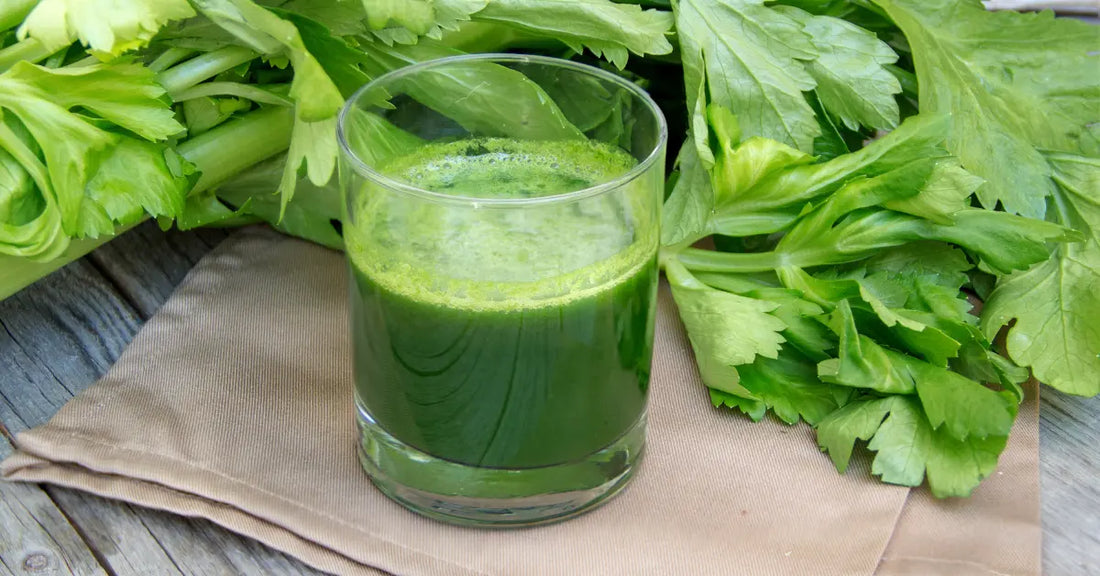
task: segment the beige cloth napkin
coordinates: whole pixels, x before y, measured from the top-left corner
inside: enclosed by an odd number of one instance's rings
[[[483,530],[445,525],[409,513],[374,489],[356,463],[346,312],[346,270],[340,254],[258,228],[241,231],[200,262],[158,314],[148,322],[106,377],[67,404],[48,424],[17,436],[18,452],[3,463],[2,473],[10,480],[54,483],[190,516],[201,516],[296,556],[319,569],[341,574],[453,575],[702,575],[1039,574],[1039,549],[1036,398],[1025,405],[997,472],[968,500],[936,502],[926,492],[882,484],[869,477],[865,458],[844,476],[837,474],[805,425],[790,427],[771,420],[755,424],[725,409],[711,408],[669,294],[662,288],[649,414],[649,440],[642,468],[626,491],[597,510],[560,524],[516,530]]]

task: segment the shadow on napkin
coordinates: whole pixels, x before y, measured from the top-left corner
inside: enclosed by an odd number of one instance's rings
[[[342,574],[457,575],[546,574],[703,575],[1039,574],[1038,413],[1034,395],[1023,408],[998,471],[969,500],[934,501],[925,491],[880,484],[858,460],[845,476],[837,474],[805,425],[789,427],[770,419],[756,425],[728,410],[711,407],[668,291],[662,287],[651,388],[647,453],[639,472],[626,491],[595,511],[560,524],[519,530],[491,531],[445,525],[411,514],[376,491],[358,467],[355,449],[345,266],[341,255],[258,227],[237,233],[199,263],[102,380],[69,402],[49,423],[16,437],[18,452],[3,463],[2,472],[10,480],[53,483],[189,516],[200,516],[286,552],[322,570]]]

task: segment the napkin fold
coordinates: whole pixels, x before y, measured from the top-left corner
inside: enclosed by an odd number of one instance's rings
[[[199,263],[102,380],[68,402],[49,423],[16,436],[17,451],[0,468],[8,480],[53,483],[180,514],[203,517],[336,574],[461,575],[545,574],[668,575],[901,575],[1039,575],[1038,414],[1034,388],[1021,412],[997,471],[967,500],[934,501],[925,490],[885,485],[870,477],[866,458],[855,458],[849,473],[838,476],[806,425],[788,426],[770,419],[755,424],[729,410],[712,407],[696,370],[690,346],[666,286],[661,289],[650,397],[647,452],[637,476],[624,492],[596,510],[559,524],[524,529],[488,530],[445,525],[408,512],[373,488],[356,460],[347,307],[347,276],[343,255],[260,228],[248,228],[235,234]]]

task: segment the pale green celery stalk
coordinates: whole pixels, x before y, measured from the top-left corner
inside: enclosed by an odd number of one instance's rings
[[[686,248],[675,254],[680,262],[687,267],[698,272],[740,272],[744,273],[768,271],[792,264],[798,264],[789,261],[790,254],[775,251],[752,253],[720,252],[709,250],[693,248]]]
[[[56,52],[40,63],[40,65],[47,68],[55,69],[62,66],[67,56],[69,51],[72,47],[70,45],[69,49],[63,49]]]
[[[667,278],[672,285],[693,288],[706,288],[706,286],[695,277],[681,262],[675,253],[668,253],[661,251],[659,258],[659,263],[661,267],[665,272]]]
[[[148,69],[156,73],[162,72],[166,69],[196,54],[196,51],[178,47],[171,47],[166,50],[146,66]]]
[[[67,66],[75,68],[80,67],[94,66],[103,62],[95,56],[90,55],[82,59],[74,62]]]
[[[232,120],[177,146],[176,150],[202,173],[190,193],[195,194],[207,190],[249,167],[288,149],[293,123],[293,112],[290,108],[275,107],[252,112],[238,119]],[[6,255],[0,255],[0,301],[67,264],[78,259],[139,223],[118,227],[114,234],[93,238],[75,239],[61,256],[46,262],[42,262]]]
[[[7,30],[21,24],[34,7],[40,0],[4,0],[0,5],[0,31]]]
[[[202,174],[192,189],[191,194],[199,193],[207,190],[249,167],[288,148],[293,124],[293,110],[285,107],[272,107],[249,113],[242,117],[228,122],[179,144],[175,149],[186,159],[196,165]]]
[[[231,46],[200,55],[174,66],[159,74],[158,81],[164,88],[170,97],[174,98],[176,94],[192,87],[201,82],[258,57],[258,53],[247,48]]]
[[[48,50],[37,40],[33,38],[28,38],[0,50],[0,73],[4,72],[20,61],[26,61],[34,63],[40,62],[53,54]]]
[[[712,217],[710,229],[694,238],[690,238],[681,243],[680,246],[687,246],[714,233],[732,236],[746,236],[762,234],[770,234],[784,230],[799,217],[797,212],[768,211],[743,213],[739,212],[731,213],[719,212]]]
[[[257,103],[281,106],[293,106],[293,101],[278,94],[256,86],[237,82],[205,82],[184,90],[176,92],[173,96],[173,101],[180,102],[191,99],[212,96],[229,96],[247,99]]]

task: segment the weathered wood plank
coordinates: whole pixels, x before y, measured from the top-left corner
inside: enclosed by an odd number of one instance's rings
[[[208,574],[215,575],[224,574],[222,566],[232,566],[234,574],[242,576],[294,575],[314,575],[321,574],[293,558],[267,548],[255,541],[238,536],[205,520],[189,519],[163,512],[152,511],[144,517],[145,524],[166,550],[189,550],[188,554],[173,557],[176,564],[185,574],[203,575]]]
[[[51,389],[50,401],[57,400],[49,383],[39,379],[39,372],[45,372],[71,396],[87,387],[108,369],[136,333],[141,321],[133,309],[120,299],[113,287],[85,258],[67,266],[0,303],[0,325],[8,337],[0,357],[6,357],[11,353],[19,353],[30,362],[30,368],[22,369],[4,380],[16,380],[20,375],[32,378],[21,382],[27,387],[37,388],[44,384]],[[19,387],[20,381],[7,383]],[[34,420],[32,426],[45,421]]]
[[[230,232],[216,229],[203,229],[186,232],[175,230],[161,231],[154,221],[149,221],[139,226],[90,254],[89,258],[105,276],[113,282],[119,291],[136,310],[143,321],[151,317],[172,292],[191,268],[211,249],[227,237]]]
[[[199,519],[190,519],[164,512],[130,505],[59,487],[46,487],[46,491],[68,514],[71,521],[80,527],[85,539],[117,576],[144,576],[154,565],[158,575],[233,574],[243,576],[318,574],[296,560],[249,539],[241,537],[210,522]]]
[[[105,373],[139,329],[144,319],[155,311],[197,260],[225,236],[224,232],[173,233],[157,242],[154,227],[144,229],[147,235],[118,245],[127,258],[113,258],[110,253],[77,261],[0,304],[0,421],[14,432],[44,423],[67,401]],[[20,489],[36,489],[48,502],[51,497],[104,562],[111,574],[321,574],[278,552],[231,533],[207,521],[187,519],[54,486],[45,490],[24,486]],[[129,237],[125,235],[107,246],[115,246]],[[143,278],[151,276],[160,280],[143,284]],[[154,268],[139,263],[144,261],[159,262]]]
[[[78,527],[85,540],[115,576],[141,576],[152,572],[164,576],[182,576],[182,572],[176,569],[170,555],[146,526],[143,517],[152,511],[70,489],[46,486],[45,491],[66,514],[73,525]]]
[[[0,575],[7,576],[61,576],[71,574],[79,576],[98,576],[107,574],[91,550],[61,511],[41,488],[32,485],[4,482],[0,482],[0,526],[4,532],[0,542]],[[11,448],[6,437],[0,437],[0,460],[10,454]]]
[[[1100,397],[1089,399],[1062,394],[1047,387],[1041,392],[1040,425],[1040,443],[1041,493],[1043,528],[1043,557],[1044,573],[1052,575],[1100,575]]]
[[[29,427],[29,422],[46,422],[54,413],[72,394],[43,366],[37,365],[18,344],[4,326],[3,321],[4,308],[0,302],[0,376],[0,418],[0,422],[15,432]]]

